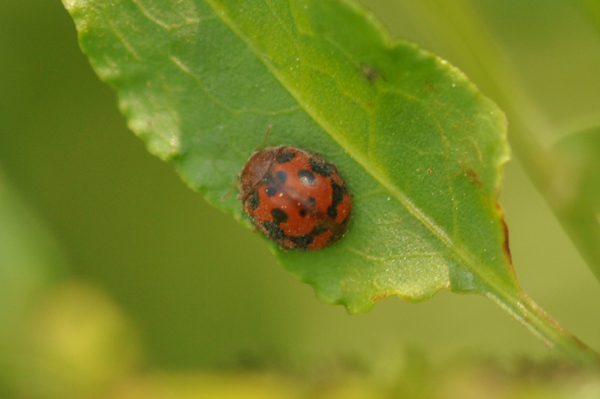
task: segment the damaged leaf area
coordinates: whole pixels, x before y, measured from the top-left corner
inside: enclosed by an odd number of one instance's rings
[[[63,0],[76,23],[82,47],[100,77],[117,90],[120,106],[132,130],[145,141],[152,154],[175,162],[183,179],[212,203],[228,211],[249,226],[234,195],[220,200],[233,184],[241,168],[262,139],[268,126],[272,126],[269,145],[295,145],[317,153],[336,164],[353,194],[353,217],[348,234],[332,247],[311,253],[284,252],[270,244],[281,264],[303,281],[312,285],[325,302],[345,305],[351,313],[368,311],[375,301],[394,294],[411,301],[425,300],[441,289],[484,294],[506,307],[518,307],[520,295],[510,261],[506,230],[498,203],[502,166],[508,159],[505,116],[471,84],[463,74],[443,60],[408,43],[391,41],[372,17],[349,1],[311,0],[269,1],[220,0],[167,2],[156,0]]]

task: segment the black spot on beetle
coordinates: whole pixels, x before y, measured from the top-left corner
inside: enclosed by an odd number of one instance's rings
[[[324,233],[329,230],[324,225],[316,225],[310,233],[305,235],[294,237],[287,237],[287,239],[296,244],[299,249],[306,249],[308,245],[313,243],[315,237]]]
[[[318,174],[323,176],[328,177],[333,173],[333,169],[331,165],[325,162],[320,162],[315,160],[311,158],[310,160],[309,158],[309,165],[312,171]]]
[[[265,193],[266,193],[268,197],[272,197],[276,195],[278,191],[276,187],[275,187],[270,186],[265,189]]]
[[[345,225],[348,224],[348,223],[350,219],[350,213],[348,213],[348,214],[344,220],[342,221],[341,225]]]
[[[296,153],[287,151],[277,157],[276,161],[281,164],[282,163],[286,163],[291,161],[296,155]]]
[[[335,220],[337,216],[337,206],[344,200],[343,194],[343,190],[341,186],[337,184],[334,180],[331,180],[332,186],[332,204],[328,208],[327,213],[330,218]]]
[[[251,210],[256,210],[260,204],[260,200],[259,196],[258,191],[254,190],[248,199],[248,204]]]
[[[314,206],[316,203],[316,199],[313,197],[309,197],[307,200],[309,205],[312,206]]]
[[[300,249],[304,249],[314,241],[314,237],[311,233],[306,235],[295,237],[287,237],[287,239],[296,244]]]
[[[337,207],[336,207],[332,204],[329,208],[328,206],[327,212],[328,216],[332,219],[335,220],[337,216]]]
[[[305,169],[301,169],[301,170],[297,172],[297,174],[303,184],[306,185],[312,186],[316,183],[316,179],[313,173]]]
[[[299,215],[302,217],[305,217],[307,213],[306,210],[302,209],[299,211]]]
[[[271,238],[276,241],[281,241],[285,238],[285,234],[281,228],[274,222],[266,222],[262,224],[264,225],[263,226],[268,233],[267,235]]]
[[[326,227],[323,225],[319,224],[315,226],[309,235],[316,236],[320,235],[328,231],[327,227]]]
[[[343,191],[342,187],[333,180],[331,180],[332,186],[332,193],[333,201],[336,205],[336,206],[343,201],[344,197],[343,196]]]
[[[342,187],[343,193],[350,196],[349,190],[348,189],[346,185],[344,184],[342,184]]]
[[[271,215],[273,216],[274,220],[277,225],[287,222],[288,218],[288,216],[286,212],[278,208],[275,208],[271,210]]]
[[[283,171],[279,171],[276,173],[276,177],[279,182],[284,183],[286,183],[285,182],[287,178],[287,173]]]

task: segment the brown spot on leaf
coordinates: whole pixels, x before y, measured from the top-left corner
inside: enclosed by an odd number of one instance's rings
[[[436,87],[430,82],[427,80],[425,80],[426,90],[425,88],[426,93],[436,92],[437,93],[438,91]]]
[[[359,69],[362,73],[364,77],[368,80],[370,84],[374,84],[376,82],[377,78],[381,78],[384,80],[386,80],[384,76],[379,73],[375,68],[366,63],[362,63],[359,65]]]
[[[509,245],[509,240],[508,227],[505,221],[503,211],[499,204],[496,204],[496,207],[499,213],[499,219],[502,226],[504,236],[503,243],[503,249],[511,265],[512,265],[512,258]]]
[[[388,293],[384,293],[382,294],[381,294],[372,298],[372,302],[374,303],[380,300],[384,299],[390,295]]]
[[[428,168],[427,172],[430,174],[433,174],[433,169],[432,168]]]
[[[471,183],[476,185],[480,188],[482,187],[482,183],[479,179],[477,174],[474,170],[470,169],[468,169],[465,171],[465,175],[471,182]]]

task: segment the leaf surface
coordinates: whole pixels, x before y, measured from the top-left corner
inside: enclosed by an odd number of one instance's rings
[[[283,252],[271,245],[281,263],[302,280],[313,285],[323,301],[347,305],[350,312],[367,311],[376,300],[394,294],[413,301],[426,299],[443,287],[458,292],[477,292],[499,298],[520,296],[510,261],[505,228],[497,202],[502,166],[508,159],[504,115],[469,82],[463,74],[444,61],[410,43],[390,41],[373,18],[351,2],[323,0],[257,1],[225,0],[163,2],[156,0],[63,0],[79,29],[81,45],[101,78],[117,88],[120,104],[131,129],[145,140],[151,153],[175,162],[185,182],[204,193],[207,199],[249,225],[233,195],[220,202],[255,147],[260,143],[268,126],[272,126],[269,145],[293,144],[316,152],[337,165],[354,196],[353,218],[347,237],[328,249],[312,253]]]

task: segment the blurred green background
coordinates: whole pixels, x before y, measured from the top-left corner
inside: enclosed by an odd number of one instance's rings
[[[512,359],[524,356],[543,358],[549,354],[542,344],[485,298],[441,292],[425,303],[411,304],[393,297],[379,302],[369,314],[348,316],[343,308],[322,305],[309,287],[300,283],[276,263],[260,239],[229,216],[207,205],[200,194],[190,191],[171,166],[148,154],[142,142],[129,131],[117,108],[115,94],[97,78],[77,44],[74,24],[59,0],[1,0],[0,11],[0,182],[21,199],[12,201],[42,220],[70,275],[93,286],[107,307],[126,316],[114,328],[136,330],[146,366],[166,370],[219,369],[282,364],[292,369],[326,369],[339,364],[368,369],[382,378],[393,378],[402,365],[406,348],[420,347],[434,363],[466,354]],[[526,89],[553,127],[538,134],[543,145],[550,145],[569,132],[600,124],[600,35],[575,2],[569,0],[477,1],[478,11]],[[583,341],[600,351],[600,287],[515,160],[506,167],[505,187],[501,199],[507,218],[515,267],[522,286],[537,303]],[[445,57],[469,74],[469,64],[456,51],[437,40],[440,34],[420,19],[419,2],[406,0],[364,0],[364,4],[380,17],[394,37],[406,37]],[[52,261],[43,272],[51,276],[63,276],[61,261]],[[6,310],[14,298],[0,292]],[[2,318],[0,325],[6,331],[10,318]],[[0,220],[0,229],[7,229],[6,220]]]

